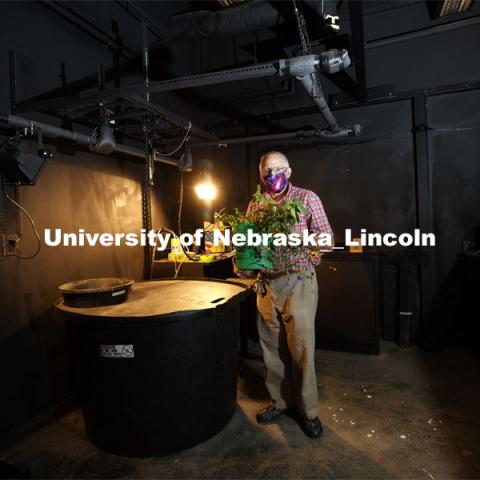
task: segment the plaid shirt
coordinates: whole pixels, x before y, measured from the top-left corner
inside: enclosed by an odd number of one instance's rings
[[[303,233],[305,229],[310,233],[327,233],[331,235],[333,240],[333,232],[330,225],[322,203],[318,195],[312,191],[296,187],[289,183],[287,192],[278,204],[282,204],[288,200],[297,199],[302,200],[304,207],[308,211],[308,215],[300,214],[299,222],[294,225],[292,232],[297,233],[303,238]],[[289,269],[298,270],[310,269],[320,264],[321,260],[321,255],[311,256],[311,248],[302,246],[294,249],[295,253],[293,252],[281,253],[285,247],[275,247],[275,251],[280,255],[280,259],[275,268],[261,270],[265,273],[278,273]],[[251,201],[248,206],[247,214],[256,211],[259,207],[258,203]],[[267,198],[272,199],[274,198],[267,191],[263,195]]]

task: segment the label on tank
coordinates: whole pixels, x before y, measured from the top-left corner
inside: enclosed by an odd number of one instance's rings
[[[132,344],[122,344],[118,345],[100,344],[99,349],[99,353],[101,357],[112,358],[134,358],[134,348]]]

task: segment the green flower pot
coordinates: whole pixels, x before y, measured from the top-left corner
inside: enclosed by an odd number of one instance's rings
[[[248,270],[269,269],[274,267],[272,253],[265,247],[263,245],[259,246],[248,246],[247,245],[240,247],[236,247],[235,262],[239,270]],[[258,228],[256,224],[251,222],[239,223],[234,233],[240,233],[247,235],[248,231],[257,232],[258,234]],[[273,248],[272,242],[269,242],[269,248]]]

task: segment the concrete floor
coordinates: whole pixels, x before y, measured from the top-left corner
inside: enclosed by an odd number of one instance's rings
[[[262,380],[263,364],[260,357],[254,355],[245,362],[243,376],[239,380],[238,410],[232,420],[221,433],[204,443],[186,451],[161,457],[140,459],[116,456],[97,450],[86,438],[81,413],[77,410],[50,424],[3,453],[1,457],[8,462],[29,470],[33,478],[346,478],[390,478],[438,480],[444,478],[480,478],[480,398],[478,356],[455,346],[440,354],[427,353],[415,348],[405,350],[384,342],[380,356],[321,351],[317,355],[320,402],[319,413],[325,428],[324,436],[314,441],[306,437],[292,418],[284,417],[275,425],[259,427],[255,421],[255,412],[267,402],[267,394]]]

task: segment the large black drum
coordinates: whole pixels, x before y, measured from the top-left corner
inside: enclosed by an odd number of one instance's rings
[[[55,305],[67,324],[76,374],[77,392],[84,415],[88,435],[95,445],[104,450],[125,455],[150,455],[187,448],[206,440],[221,430],[233,415],[236,407],[236,377],[238,366],[238,325],[240,301],[248,294],[244,285],[223,281],[199,279],[164,279],[164,280],[134,283],[127,301],[121,304],[89,308],[77,308],[66,306],[61,298]]]

